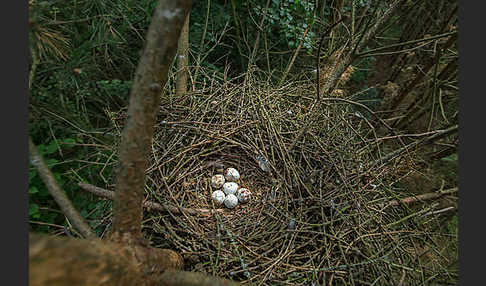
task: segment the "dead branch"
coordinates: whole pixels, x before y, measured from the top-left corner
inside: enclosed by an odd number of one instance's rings
[[[375,167],[380,164],[384,165],[396,158],[405,152],[409,151],[417,147],[427,145],[452,134],[458,131],[458,125],[456,125],[444,130],[438,131],[434,134],[430,136],[414,142],[407,145],[393,152],[384,157],[377,160],[373,163],[371,168]]]
[[[420,201],[423,201],[435,199],[443,196],[447,194],[452,194],[458,191],[457,187],[446,190],[437,192],[428,193],[420,195],[408,197],[403,199],[390,201],[389,204],[391,206],[397,206],[401,204],[409,204]]]
[[[162,212],[170,212],[174,214],[181,214],[184,212],[188,214],[197,215],[210,215],[215,212],[223,213],[223,209],[217,209],[213,210],[207,209],[201,209],[185,208],[166,205],[148,201],[143,201],[143,207],[150,210],[153,209]],[[78,186],[87,191],[94,194],[107,199],[111,200],[115,200],[115,192],[111,191],[85,183],[78,183]]]
[[[36,168],[42,180],[45,184],[49,192],[61,209],[64,214],[70,221],[76,229],[80,232],[83,237],[95,237],[96,235],[76,210],[65,193],[60,187],[54,176],[38,151],[30,136],[29,137],[29,149],[31,162]]]

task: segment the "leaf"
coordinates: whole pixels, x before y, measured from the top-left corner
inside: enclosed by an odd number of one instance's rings
[[[30,170],[29,173],[29,184],[37,175],[37,171],[35,170]]]
[[[39,208],[37,204],[33,203],[32,203],[30,204],[29,205],[29,216],[34,216],[35,214],[39,214],[40,217],[39,210]]]
[[[42,155],[46,154],[46,148],[47,148],[44,144],[40,144],[36,146],[38,147],[37,148],[40,154]]]
[[[46,159],[45,162],[47,166],[51,168],[52,166],[58,162],[58,160],[54,159]]]
[[[39,191],[36,186],[33,186],[29,188],[29,194],[34,194],[39,192]]]
[[[448,156],[440,159],[443,161],[452,162],[456,162],[458,159],[457,154],[452,154]]]
[[[58,149],[59,147],[57,143],[55,142],[57,141],[51,141],[46,147],[46,154],[50,154],[55,153]]]
[[[60,187],[62,187],[63,183],[64,185],[64,180],[62,176],[61,178],[61,174],[57,173],[53,173],[54,176]]]
[[[74,145],[76,142],[76,140],[72,138],[67,138],[63,140],[63,142],[67,148],[71,148],[75,146]]]

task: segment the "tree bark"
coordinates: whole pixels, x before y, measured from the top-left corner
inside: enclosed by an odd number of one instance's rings
[[[30,234],[29,239],[29,286],[47,285],[51,286],[64,285],[74,286],[79,285],[88,285],[92,286],[101,285],[106,286],[115,285],[120,286],[127,285],[158,285],[158,275],[168,269],[182,269],[183,261],[180,255],[170,250],[149,248],[105,241],[98,239],[82,239],[53,237],[39,234]]]
[[[114,216],[113,225],[113,230],[110,236],[113,241],[123,241],[128,242],[141,239],[142,203],[144,197],[145,173],[149,151],[153,136],[155,122],[163,87],[167,81],[169,68],[171,64],[176,50],[180,32],[192,5],[192,0],[177,1],[159,0],[147,33],[146,46],[137,68],[130,96],[127,124],[122,134],[119,155],[119,167],[115,189],[116,195],[113,207]]]
[[[132,246],[120,243],[102,241],[98,239],[79,239],[63,237],[55,237],[37,234],[29,234],[29,286],[63,286],[67,285],[74,286],[80,285],[101,286],[134,286],[197,286],[236,286],[241,284],[229,280],[207,275],[203,273],[196,273],[180,271],[183,266],[182,258],[176,253],[170,250],[163,249],[147,248],[140,246]]]

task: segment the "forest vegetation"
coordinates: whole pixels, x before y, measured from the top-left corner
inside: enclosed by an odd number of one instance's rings
[[[456,0],[247,0],[188,1],[146,0],[29,0],[29,181],[30,281],[32,285],[134,285],[271,285],[456,285],[458,280],[458,5]],[[230,210],[216,206],[211,199],[210,177],[228,167],[235,167],[242,173],[240,184],[253,192],[250,202]]]

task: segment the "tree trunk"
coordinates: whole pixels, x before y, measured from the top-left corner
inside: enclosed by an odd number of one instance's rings
[[[111,239],[118,242],[124,241],[128,243],[133,240],[141,240],[142,205],[145,181],[145,173],[149,151],[153,136],[155,122],[163,87],[167,81],[169,68],[172,62],[177,46],[180,32],[192,5],[192,1],[174,1],[160,0],[156,8],[150,25],[147,34],[146,46],[137,68],[131,93],[128,111],[128,120],[122,135],[119,154],[119,167],[116,183],[116,196],[113,206],[114,218]]]
[[[139,246],[131,246],[126,244],[103,241],[99,239],[78,239],[63,237],[64,238],[35,234],[30,234],[29,241],[29,286],[60,286],[68,285],[72,286],[83,285],[96,286],[100,285],[107,286],[134,286],[158,286],[162,285],[171,286],[203,286],[207,285],[234,286],[239,285],[238,283],[200,273],[194,273],[179,271],[183,265],[182,258],[176,253],[170,250],[150,248]]]
[[[147,248],[118,243],[103,241],[99,239],[86,239],[62,238],[30,233],[29,242],[29,285],[33,286],[40,285],[54,286],[59,285],[89,285],[93,286],[98,285],[154,285],[154,275],[168,269],[181,269],[183,265],[183,260],[178,254],[170,250]]]

